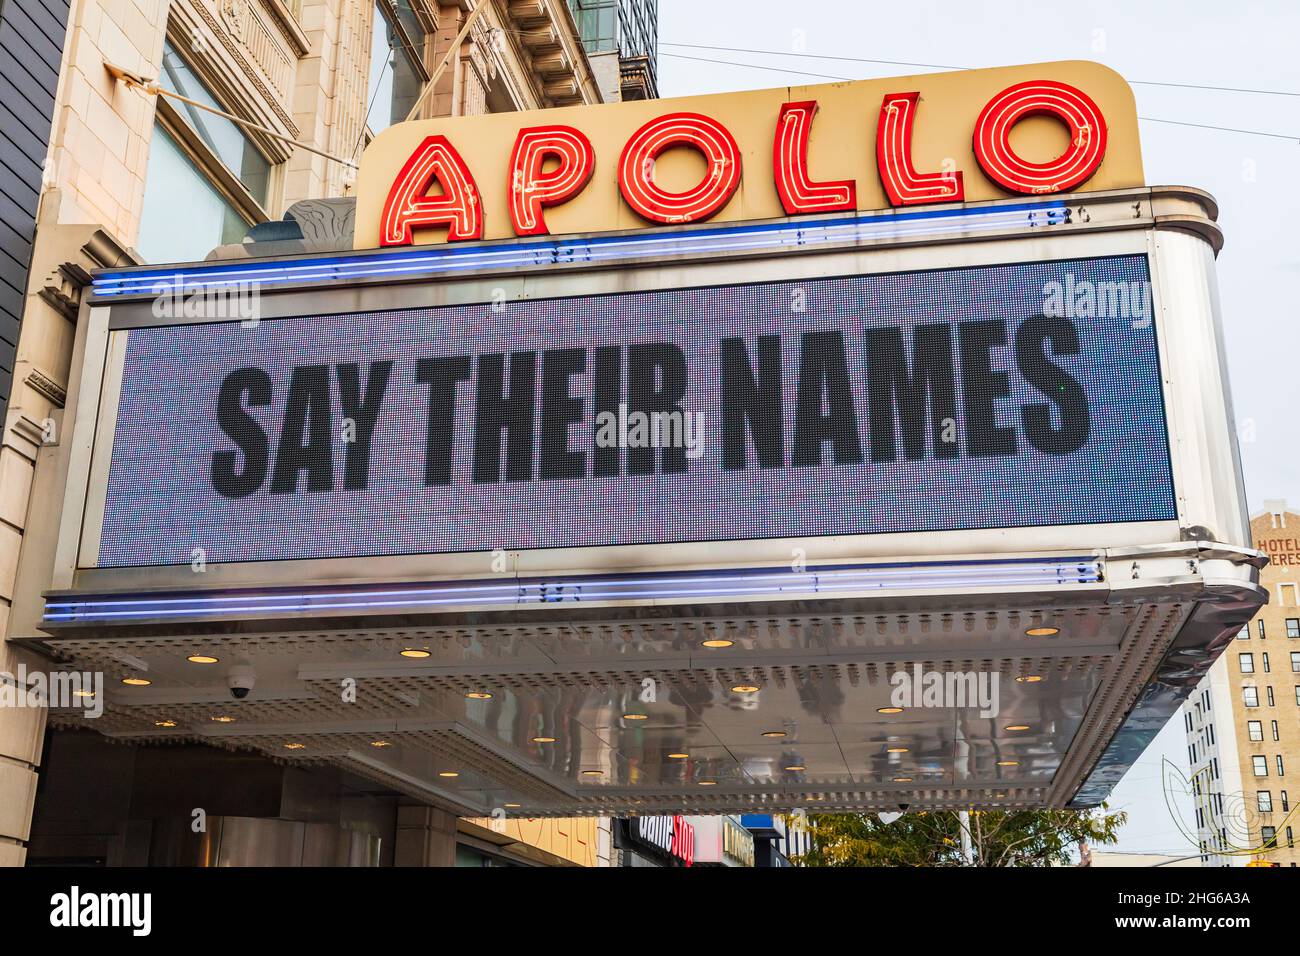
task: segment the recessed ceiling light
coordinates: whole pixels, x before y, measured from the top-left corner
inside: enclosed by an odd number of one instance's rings
[[[386,740],[373,740],[370,745],[373,747],[380,748],[392,746],[390,742]]]
[[[548,736],[536,736],[531,739],[533,743],[551,743],[555,742],[556,738]]]
[[[734,641],[726,639],[717,638],[705,640],[701,642],[701,646],[708,648],[724,648],[733,646]]]
[[[235,716],[225,715],[210,716],[210,718],[213,722],[224,723],[231,723],[236,721]]]
[[[624,720],[643,720],[648,719],[648,715],[636,713],[627,713],[622,715]]]
[[[1025,724],[1018,724],[1014,725],[1008,725],[1005,729],[1011,732],[1026,731],[1030,729],[1030,726]]]
[[[1043,637],[1054,636],[1060,633],[1060,629],[1056,627],[1048,626],[1029,627],[1025,632],[1026,636],[1037,637]]]
[[[758,692],[760,688],[756,685],[750,684],[739,684],[732,687],[731,690],[736,693],[753,693]]]
[[[784,767],[784,770],[791,772],[797,772],[802,771],[806,769],[804,765],[799,765],[791,765]]]
[[[1020,761],[1015,760],[1001,760],[997,762],[997,766],[1003,767],[1018,766]]]
[[[454,778],[459,777],[459,773],[455,771],[443,771],[439,772],[438,776],[444,778]]]
[[[712,780],[702,780],[697,782],[699,786],[712,786],[716,785],[716,781]]]
[[[95,696],[95,692],[90,690],[76,690],[73,692],[73,696],[79,698],[90,698]]]
[[[1044,678],[1040,675],[1022,675],[1015,678],[1016,682],[1027,683],[1032,683],[1041,682]]]
[[[588,776],[601,776],[604,772],[600,770],[591,769],[589,770],[583,770],[581,774]]]
[[[146,678],[138,677],[130,677],[122,679],[121,683],[130,686],[147,686],[151,685],[152,681]]]
[[[877,713],[889,715],[894,714],[901,713],[904,708],[893,706],[883,707],[877,708]]]
[[[687,759],[690,755],[687,753],[670,753],[666,755],[669,759]]]
[[[810,794],[805,796],[805,801],[817,801],[822,798],[818,795]]]
[[[913,777],[903,776],[893,778],[893,782],[901,783],[912,782]]]
[[[175,721],[168,719],[154,721],[155,726],[162,728],[169,728],[177,726]]]
[[[909,748],[905,747],[889,747],[886,752],[893,754],[898,754],[905,753],[909,752]]]
[[[465,698],[476,700],[486,700],[492,698],[492,693],[481,691],[470,691],[465,694]]]
[[[522,806],[518,803],[505,803],[503,806],[508,809],[519,808]]]
[[[288,742],[284,744],[285,749],[296,750],[300,749],[304,749],[306,745],[300,742]]]
[[[400,656],[408,658],[419,659],[431,657],[431,652],[423,648],[416,648],[408,647],[400,651]]]
[[[787,736],[787,732],[781,731],[768,731],[762,733],[761,736],[765,738],[783,738]]]
[[[192,663],[208,665],[219,663],[219,658],[209,655],[194,654],[187,657],[187,660]]]

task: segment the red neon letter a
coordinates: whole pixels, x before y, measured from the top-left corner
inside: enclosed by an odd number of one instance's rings
[[[462,158],[443,135],[429,135],[412,153],[393,183],[383,209],[380,228],[380,246],[395,246],[412,244],[414,228],[447,225],[447,241],[481,238],[483,229],[483,211],[475,182]],[[434,181],[443,189],[440,195],[425,195]]]

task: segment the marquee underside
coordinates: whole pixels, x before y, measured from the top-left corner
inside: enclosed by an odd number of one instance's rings
[[[202,615],[160,626],[154,621],[50,625],[49,647],[76,668],[107,672],[107,704],[94,729],[132,743],[198,742],[258,751],[279,761],[336,764],[401,792],[466,814],[559,815],[638,811],[736,811],[815,806],[825,810],[1066,805],[1098,803],[1203,672],[1244,608],[1261,600],[1247,555],[1187,544],[1078,558],[1079,575],[1035,590],[994,585],[942,588],[888,587],[834,596],[788,589],[739,601],[667,601],[502,609],[468,604],[437,614],[342,618],[330,612],[239,622]],[[998,706],[933,707],[911,696],[900,713],[880,712],[899,703],[893,675],[957,672],[997,675]],[[248,660],[258,678],[249,700],[232,701],[225,682],[225,661]],[[144,665],[152,685],[126,688],[118,682]],[[186,661],[192,654],[211,654],[223,663],[208,667]],[[88,725],[69,710],[54,715],[65,726]],[[1029,637],[1036,628],[1059,628],[1055,636]]]

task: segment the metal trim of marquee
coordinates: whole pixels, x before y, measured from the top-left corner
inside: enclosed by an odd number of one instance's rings
[[[1102,583],[1103,567],[1095,556],[809,566],[800,571],[767,567],[710,571],[659,572],[654,574],[576,575],[541,578],[487,579],[365,586],[319,586],[296,589],[258,589],[137,592],[48,592],[43,627],[48,630],[113,624],[143,626],[173,622],[256,620],[285,616],[339,617],[354,613],[398,615],[432,611],[518,611],[527,609],[712,600],[741,601],[753,599],[808,600],[886,592],[1029,588],[1035,591],[1072,584]]]
[[[287,618],[304,618],[306,628],[363,627],[373,608],[328,608],[329,595],[365,589],[441,590],[451,602],[439,618],[471,621],[522,614],[533,621],[615,607],[642,618],[658,607],[716,605],[715,610],[826,606],[840,594],[807,584],[837,574],[860,574],[844,588],[865,606],[918,610],[924,602],[1007,595],[1019,584],[998,570],[1016,565],[1059,576],[1063,565],[1101,570],[1031,588],[1033,600],[1097,601],[1093,589],[1151,595],[1166,587],[1169,601],[1191,601],[1197,608],[1161,656],[1132,672],[1147,675],[1129,698],[1106,701],[1107,714],[1090,714],[1095,746],[1071,748],[1051,784],[1051,804],[1091,805],[1102,798],[1208,666],[1237,617],[1248,618],[1262,598],[1257,582],[1258,554],[1248,549],[1248,528],[1230,422],[1211,414],[1226,405],[1226,374],[1220,348],[1212,260],[1221,243],[1213,200],[1196,190],[1174,186],[913,211],[582,237],[542,242],[510,241],[469,249],[460,246],[102,271],[83,312],[68,406],[73,442],[59,451],[67,470],[64,513],[41,614],[27,640],[45,644],[164,633],[274,632]],[[1178,505],[1178,521],[864,536],[837,538],[800,581],[774,570],[803,539],[512,553],[506,582],[483,584],[481,554],[274,562],[210,567],[198,589],[189,567],[110,569],[83,566],[102,501],[125,339],[131,328],[199,321],[153,315],[149,304],[159,284],[228,288],[260,282],[264,318],[488,301],[495,286],[521,297],[625,291],[630,276],[664,289],[689,285],[697,275],[815,277],[832,261],[870,272],[902,271],[938,257],[944,266],[1083,257],[1120,249],[1148,254]],[[605,588],[594,601],[546,600],[578,582]],[[751,594],[726,594],[716,581],[750,575],[759,578]],[[1135,577],[1159,565],[1161,575],[1127,583],[1117,578],[1129,555]],[[880,579],[879,574],[931,568],[932,579]],[[959,577],[977,569],[991,578],[966,588]],[[503,588],[503,602],[481,601],[483,586]],[[394,608],[401,615],[429,613],[417,607]],[[330,586],[304,589],[303,582],[323,580]],[[1168,571],[1184,565],[1191,577]],[[288,594],[293,605],[274,608]]]

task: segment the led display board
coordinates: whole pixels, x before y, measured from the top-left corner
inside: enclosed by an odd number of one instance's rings
[[[217,563],[1168,520],[1176,514],[1146,257],[1125,255],[1093,258],[278,319],[134,328],[127,335],[98,552],[89,563],[104,567],[189,564],[196,548]]]

